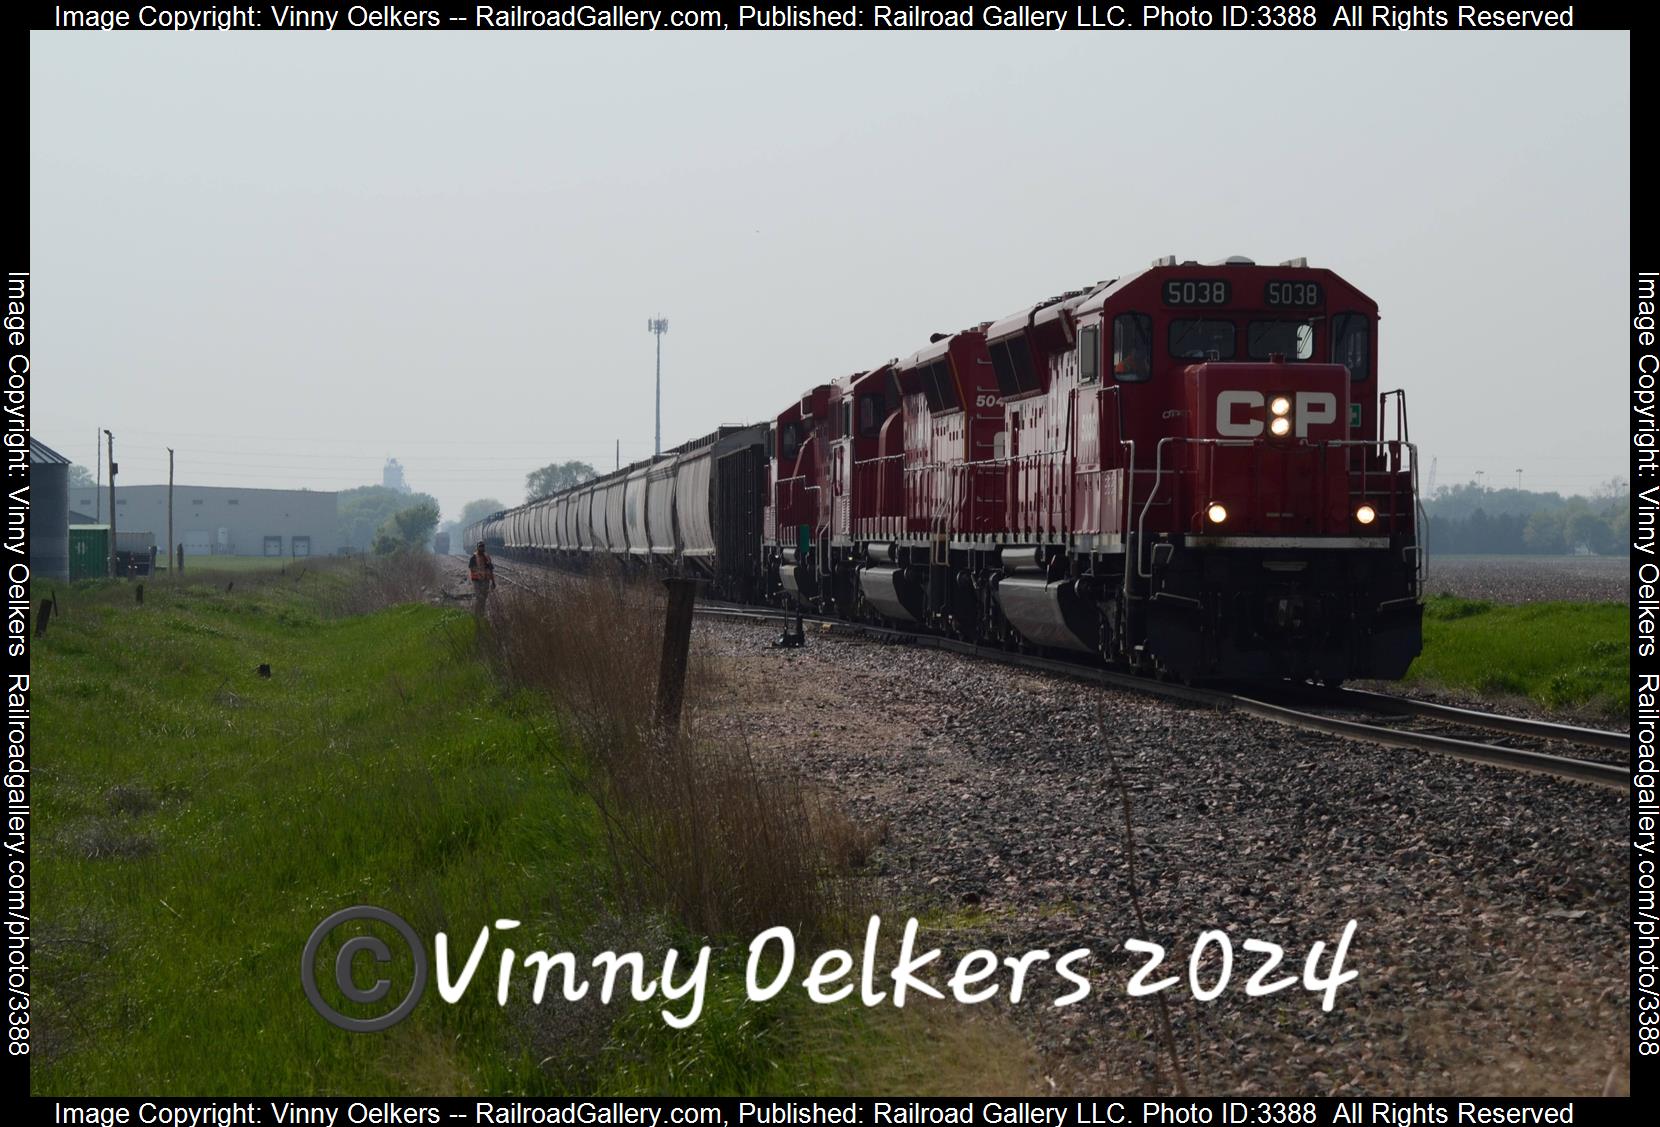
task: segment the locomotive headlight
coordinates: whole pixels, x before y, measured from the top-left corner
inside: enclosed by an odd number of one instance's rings
[[[1210,523],[1215,524],[1220,524],[1225,522],[1228,514],[1226,509],[1221,503],[1212,503],[1207,510],[1207,517]]]
[[[1270,402],[1270,410],[1273,415],[1279,417],[1287,416],[1291,410],[1291,402],[1286,396],[1277,396]]]
[[[1363,504],[1356,509],[1355,517],[1358,522],[1363,525],[1371,525],[1375,520],[1377,515],[1375,509],[1369,505]]]
[[[1270,432],[1277,437],[1283,437],[1290,433],[1291,427],[1290,418],[1280,415],[1273,418],[1269,425]]]

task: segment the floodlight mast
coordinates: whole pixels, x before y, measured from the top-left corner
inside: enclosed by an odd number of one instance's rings
[[[648,330],[656,336],[656,375],[654,455],[661,455],[661,338],[668,330],[668,321],[660,317],[648,320]]]

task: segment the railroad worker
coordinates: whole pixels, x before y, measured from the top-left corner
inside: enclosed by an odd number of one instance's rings
[[[469,557],[468,564],[469,577],[473,586],[475,601],[474,607],[475,615],[483,616],[489,592],[495,587],[495,581],[493,561],[487,552],[485,541],[479,541],[473,554]]]
[[[1145,368],[1144,361],[1140,350],[1133,342],[1129,348],[1120,354],[1114,366],[1114,372],[1115,376],[1144,374]]]

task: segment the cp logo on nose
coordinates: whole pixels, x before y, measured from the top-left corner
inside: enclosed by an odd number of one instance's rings
[[[1262,410],[1266,402],[1265,393],[1252,389],[1236,389],[1220,392],[1216,403],[1216,430],[1220,436],[1231,438],[1253,438],[1264,434],[1265,426]],[[1299,391],[1294,394],[1294,406],[1291,413],[1295,436],[1306,437],[1310,427],[1332,423],[1337,419],[1337,399],[1332,392]]]

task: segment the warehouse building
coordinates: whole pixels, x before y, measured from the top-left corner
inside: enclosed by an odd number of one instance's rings
[[[334,554],[341,546],[337,518],[337,493],[331,492],[175,485],[173,489],[173,542],[183,544],[186,555],[302,556]],[[116,486],[115,521],[118,532],[152,533],[158,546],[168,542],[168,485]],[[82,512],[97,512],[93,486],[71,489],[69,507]],[[103,504],[106,522],[109,505],[106,486]]]

